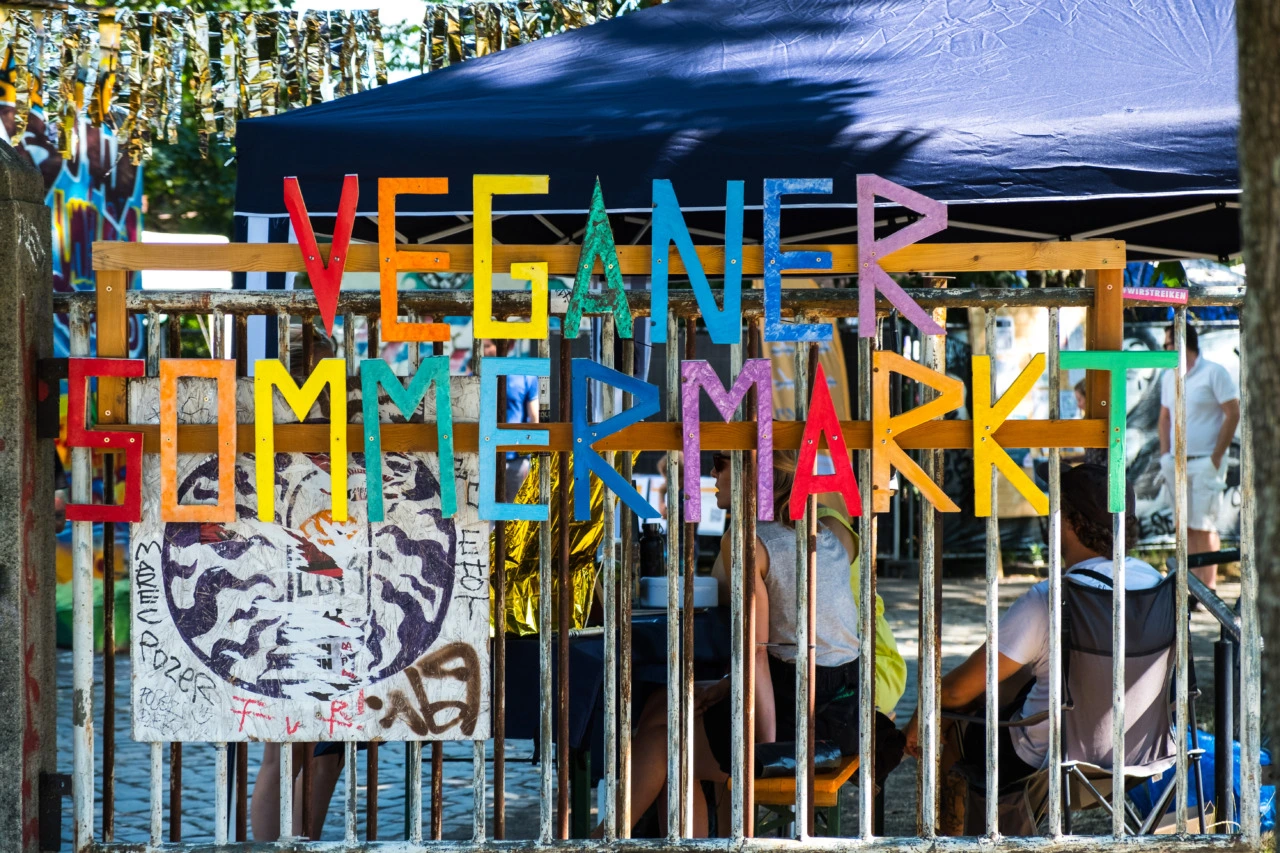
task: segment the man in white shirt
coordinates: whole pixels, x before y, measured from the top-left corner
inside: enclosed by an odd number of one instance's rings
[[[1023,719],[1049,709],[1049,629],[1048,580],[1035,584],[1013,604],[1000,620],[997,682],[1025,683],[1020,705],[1002,711],[1002,719]],[[1065,574],[1088,571],[1108,578],[1112,577],[1112,517],[1108,509],[1107,467],[1085,463],[1074,468],[1063,466],[1061,478],[1062,516],[1061,551]],[[1047,721],[1020,728],[1000,728],[998,732],[998,781],[1001,786],[1027,777],[1046,766],[1049,741]],[[986,688],[985,643],[941,680],[940,699],[941,709],[982,714],[980,707]],[[985,759],[985,725],[966,723],[943,726],[944,744],[939,776],[945,781],[949,770],[958,760],[967,765],[983,766]],[[1129,590],[1155,587],[1163,577],[1148,564],[1131,557],[1126,560],[1125,588]],[[1135,497],[1131,487],[1126,487],[1126,543],[1136,539]],[[906,729],[907,751],[919,758],[917,718],[914,714]],[[959,834],[964,824],[953,815],[941,815],[943,834]],[[1104,588],[1101,581],[1082,575],[1073,580]],[[944,807],[953,799],[943,796]],[[1048,475],[1037,471],[1042,480]]]
[[[1187,372],[1185,380],[1186,421],[1188,554],[1219,551],[1222,545],[1215,523],[1226,485],[1226,457],[1240,419],[1239,394],[1235,383],[1224,367],[1200,356],[1196,330],[1188,324],[1186,331]],[[1172,451],[1174,437],[1175,375],[1170,369],[1161,378],[1161,410],[1158,423],[1161,454],[1161,470],[1171,498],[1175,495],[1174,461]],[[1216,588],[1217,565],[1191,569],[1210,588]],[[1165,350],[1173,350],[1173,328],[1166,330]]]

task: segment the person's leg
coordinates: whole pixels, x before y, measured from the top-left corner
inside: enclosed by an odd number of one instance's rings
[[[722,787],[728,777],[715,756],[710,746],[703,717],[699,716],[695,721],[694,730],[693,755],[695,786],[693,793],[693,825],[691,829],[693,837],[708,837],[709,830],[707,805],[701,782],[706,781]]]
[[[345,746],[342,748],[314,758],[312,762],[311,809],[311,824],[307,829],[307,836],[312,840],[319,840],[322,834],[332,796],[345,762]]]
[[[279,837],[279,796],[280,744],[268,743],[264,745],[264,753],[253,788],[250,809],[252,836],[254,841],[263,842],[276,841]]]
[[[1217,530],[1208,530],[1188,529],[1188,554],[1192,554],[1217,551],[1221,549],[1221,541]],[[1192,573],[1210,588],[1216,590],[1217,564],[1192,568]]]
[[[631,795],[631,813],[633,824],[641,818],[665,787],[667,764],[667,730],[665,689],[658,689],[651,694],[641,713],[632,737]],[[593,839],[603,837],[603,824],[596,827],[592,834]]]

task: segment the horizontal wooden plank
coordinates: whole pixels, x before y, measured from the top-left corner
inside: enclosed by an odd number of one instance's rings
[[[958,272],[1030,269],[1093,269],[1124,268],[1125,243],[1114,240],[914,244],[885,257],[881,264],[890,272]],[[93,267],[98,270],[148,270],[301,272],[305,269],[300,249],[294,244],[172,244],[105,241],[93,243]],[[550,274],[575,274],[581,247],[574,245],[498,245],[493,247],[494,269],[505,273],[513,262],[547,262]],[[397,247],[399,252],[423,254],[425,266],[435,266],[448,254],[446,271],[470,273],[474,261],[471,243]],[[824,251],[832,253],[832,270],[790,270],[789,274],[849,275],[857,272],[857,244],[787,244],[785,250],[800,252]],[[644,245],[617,247],[623,274],[642,275],[651,273],[651,247]],[[353,272],[375,272],[379,269],[378,246],[371,244],[354,244],[349,247],[346,269]],[[698,246],[698,253],[707,274],[724,274],[725,255],[723,246]],[[763,246],[743,246],[743,274],[763,274]],[[672,275],[686,272],[677,252],[669,253]],[[327,260],[329,245],[319,247]]]
[[[1006,448],[1037,447],[1106,447],[1106,420],[1010,420],[995,433],[996,439]],[[681,424],[648,422],[634,425],[594,444],[597,450],[682,450]],[[971,421],[947,420],[930,422],[902,434],[898,444],[905,449],[968,449],[972,447],[972,425]],[[435,452],[439,444],[436,424],[381,424],[383,452]],[[274,442],[277,452],[328,453],[329,428],[327,424],[277,424]],[[756,448],[754,423],[703,422],[702,427],[703,450],[747,450]],[[178,430],[179,453],[212,453],[216,449],[216,425],[179,425]],[[572,430],[570,424],[550,423],[535,426],[548,432],[550,445],[518,448],[523,452],[572,450]],[[777,449],[799,449],[804,424],[793,421],[774,421],[774,442]],[[867,449],[870,444],[870,424],[862,421],[845,421],[841,430],[850,449]],[[476,423],[456,423],[453,434],[455,451],[469,453],[477,451],[479,432]],[[159,427],[154,425],[128,425],[112,429],[135,430],[143,435],[145,452],[159,453]],[[237,431],[237,448],[242,454],[254,451],[254,425],[240,424]],[[363,425],[350,423],[347,436],[348,448],[357,449],[366,445]],[[508,427],[513,433],[528,429]]]

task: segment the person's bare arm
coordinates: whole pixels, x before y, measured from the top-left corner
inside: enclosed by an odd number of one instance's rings
[[[775,700],[769,665],[767,645],[769,641],[769,599],[764,577],[769,569],[769,557],[763,542],[756,540],[756,567],[754,608],[756,625],[754,728],[756,743],[769,743],[777,740]]]
[[[526,423],[539,423],[539,403],[536,398],[526,403],[525,410]]]
[[[1222,408],[1225,417],[1218,434],[1214,450],[1211,456],[1211,460],[1215,468],[1220,465],[1233,440],[1240,418],[1240,407],[1239,400],[1235,399],[1222,404]]]
[[[986,692],[986,644],[979,647],[962,663],[943,677],[940,687],[940,707],[944,710],[963,710]],[[1003,654],[998,654],[997,682],[1003,682],[1021,671],[1024,667]],[[905,729],[907,753],[920,758],[918,738],[918,708]]]
[[[1171,415],[1168,407],[1161,406],[1158,421],[1158,427],[1160,447],[1160,454],[1163,455],[1170,452],[1171,448]]]

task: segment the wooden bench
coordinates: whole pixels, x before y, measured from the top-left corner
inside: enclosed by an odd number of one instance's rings
[[[825,821],[825,833],[818,831],[819,827],[815,826],[815,833],[838,837],[841,833],[839,799],[840,790],[852,777],[859,767],[859,756],[844,756],[835,769],[814,773],[813,804],[816,816],[821,815]],[[756,805],[765,808],[770,814],[756,821],[756,834],[760,835],[786,826],[794,821],[795,792],[796,780],[794,776],[781,776],[754,780],[754,797]]]

